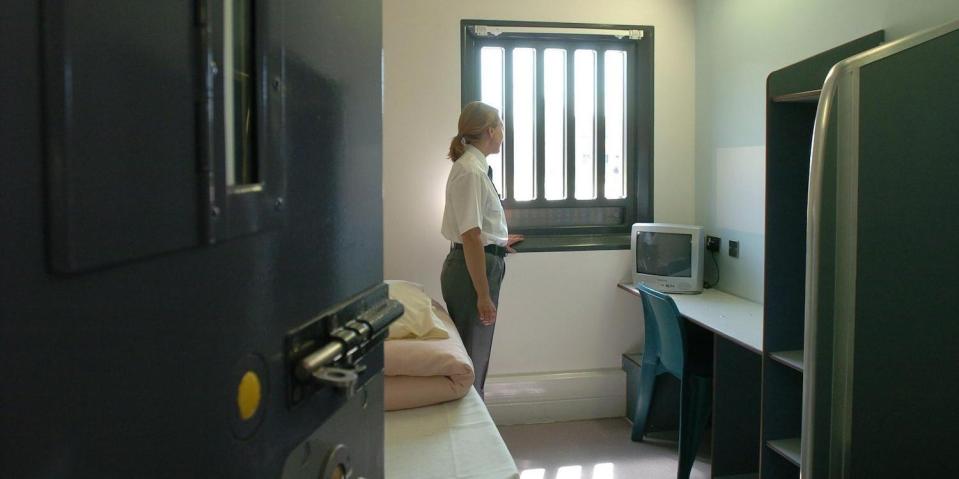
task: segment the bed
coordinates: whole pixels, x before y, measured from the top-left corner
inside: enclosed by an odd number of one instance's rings
[[[385,404],[385,478],[390,479],[510,479],[520,477],[515,464],[484,403],[472,386],[474,376],[472,364],[449,316],[439,303],[432,301],[432,310],[449,334],[447,339],[400,339],[385,341]]]
[[[519,477],[518,471],[509,452],[478,393],[471,386],[466,396],[460,399],[431,406],[387,412],[385,430],[385,478],[393,479],[514,479]]]

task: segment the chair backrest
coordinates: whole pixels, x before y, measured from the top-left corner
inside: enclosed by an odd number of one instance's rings
[[[641,294],[646,326],[644,361],[658,359],[664,370],[681,379],[683,375],[685,356],[685,331],[677,308],[672,298],[665,294],[639,283],[638,288]]]

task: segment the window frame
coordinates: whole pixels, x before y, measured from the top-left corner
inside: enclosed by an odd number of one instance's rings
[[[506,124],[506,138],[503,149],[504,191],[506,197],[503,201],[508,221],[514,211],[542,211],[554,208],[622,208],[622,219],[619,224],[598,226],[545,226],[520,228],[509,225],[510,232],[526,235],[527,240],[517,245],[519,251],[544,251],[598,249],[629,249],[629,228],[636,222],[651,222],[653,218],[653,27],[649,26],[479,20],[461,20],[461,100],[463,105],[480,98],[480,52],[483,47],[504,47],[504,120]],[[596,198],[587,200],[575,199],[575,138],[573,53],[578,49],[596,50],[596,86],[604,85],[605,50],[627,51],[627,58],[625,87],[627,92],[625,144],[626,162],[626,199],[608,199],[604,197],[605,169],[605,146],[605,124],[603,88],[597,88],[594,113],[595,143]],[[514,200],[513,170],[512,75],[511,48],[536,48],[536,123],[535,164],[536,198],[528,201]],[[543,53],[548,48],[565,49],[567,66],[565,167],[566,173],[566,200],[545,200],[544,154]],[[636,30],[643,31],[640,39],[568,34],[502,34],[496,37],[478,37],[473,34],[474,26],[505,26]]]

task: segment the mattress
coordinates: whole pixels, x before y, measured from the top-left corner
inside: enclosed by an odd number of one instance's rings
[[[485,405],[473,387],[462,399],[431,406],[385,413],[385,479],[514,479],[519,477],[517,468]]]

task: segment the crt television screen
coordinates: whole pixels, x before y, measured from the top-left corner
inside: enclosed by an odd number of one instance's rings
[[[692,236],[688,234],[645,232],[638,232],[636,236],[636,272],[646,274],[671,277],[691,277],[691,270]]]

